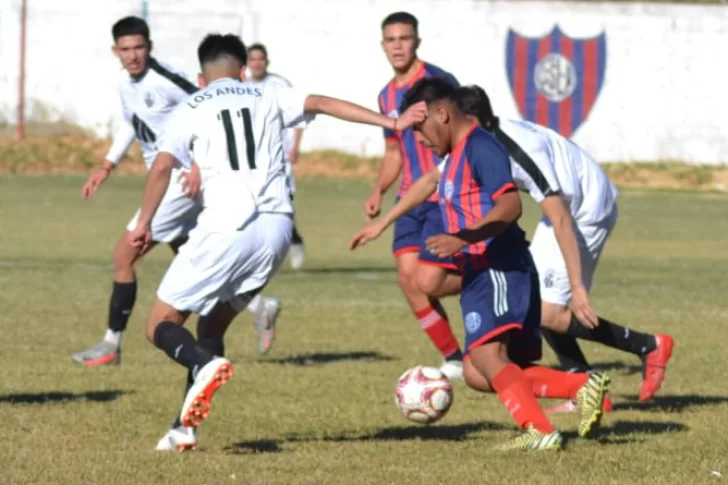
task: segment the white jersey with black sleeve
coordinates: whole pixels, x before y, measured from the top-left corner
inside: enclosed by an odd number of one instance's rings
[[[122,117],[121,124],[114,133],[113,143],[105,159],[117,164],[135,139],[139,142],[147,168],[151,166],[157,153],[157,145],[163,134],[168,117],[178,104],[188,96],[198,90],[182,71],[178,70],[167,64],[150,57],[146,73],[138,78],[131,77],[124,69],[120,72],[119,84],[120,106]]]
[[[294,126],[308,119],[304,112],[304,105],[307,95],[289,88],[270,86],[264,90],[249,83],[230,78],[224,78],[212,82],[205,88],[191,96],[174,111],[159,146],[160,152],[169,152],[185,167],[189,167],[194,159],[201,171],[203,209],[198,220],[198,227],[211,232],[236,231],[259,212],[293,214],[293,209],[285,176],[283,147],[281,134],[282,128]]]
[[[571,214],[578,225],[596,224],[608,218],[614,212],[618,193],[616,188],[610,181],[597,161],[574,143],[550,129],[530,122],[500,119],[494,133],[507,149],[510,155],[514,181],[520,190],[527,191],[538,204],[551,194],[560,194],[569,205]]]

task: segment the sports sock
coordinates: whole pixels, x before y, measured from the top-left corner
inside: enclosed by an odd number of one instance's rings
[[[257,295],[251,299],[250,303],[247,305],[247,309],[252,313],[254,313],[258,312],[262,303],[262,298],[260,294]]]
[[[546,434],[554,431],[553,425],[548,421],[533,392],[531,383],[522,370],[514,364],[509,363],[493,378],[492,385],[506,408],[520,428],[525,428],[527,424],[532,424],[537,431]]]
[[[224,343],[222,339],[218,338],[205,338],[198,340],[197,345],[201,348],[207,351],[212,355],[222,357],[224,356]],[[191,370],[188,370],[185,391],[183,396],[183,400],[185,398],[194,381]],[[176,428],[182,426],[180,416],[177,415],[172,425],[172,428]]]
[[[114,282],[109,305],[108,328],[114,332],[119,333],[125,330],[133,308],[136,299],[137,287],[136,281],[125,283]],[[120,339],[120,334],[115,343],[118,347]]]
[[[588,372],[591,368],[574,337],[570,335],[559,334],[546,328],[542,328],[542,335],[546,341],[555,353],[563,370],[570,372]]]
[[[198,345],[192,333],[181,325],[176,324],[172,322],[165,321],[160,323],[155,330],[154,335],[154,342],[157,347],[162,350],[174,361],[188,368],[191,371],[193,379],[199,370],[213,359],[213,354]]]
[[[577,338],[581,338],[585,340],[595,341],[614,348],[642,357],[656,348],[656,341],[654,335],[633,331],[629,328],[623,327],[600,317],[598,318],[599,326],[593,329],[589,329],[585,327],[574,317],[572,317],[567,334]]]
[[[120,342],[122,333],[121,331],[116,331],[109,329],[107,329],[104,337],[104,341],[110,343],[118,348],[120,346]]]
[[[533,393],[538,397],[553,398],[574,399],[577,393],[587,382],[589,375],[585,373],[570,373],[541,366],[532,366],[523,370],[525,376],[530,381]]]
[[[441,353],[445,360],[462,360],[462,355],[459,344],[452,330],[446,314],[440,305],[436,304],[437,308],[430,306],[422,310],[416,312],[415,315],[419,322],[422,328],[426,333],[434,345]]]
[[[293,244],[302,245],[303,243],[303,239],[301,235],[298,231],[296,225],[294,224],[292,235],[291,243]]]

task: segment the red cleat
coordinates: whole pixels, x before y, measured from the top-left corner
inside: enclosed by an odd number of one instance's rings
[[[673,338],[667,335],[659,334],[655,336],[657,347],[644,358],[645,367],[645,372],[639,396],[639,401],[646,401],[651,400],[660,388],[665,377],[665,372],[668,362],[671,357],[674,344]]]

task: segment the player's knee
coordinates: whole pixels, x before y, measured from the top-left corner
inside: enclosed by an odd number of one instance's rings
[[[402,291],[406,294],[410,294],[413,292],[419,291],[416,284],[415,280],[415,276],[414,272],[406,268],[399,267],[397,273],[397,278],[398,284]]]
[[[471,361],[471,359],[468,359],[464,362],[463,375],[466,385],[472,389],[481,392],[494,392],[488,381],[474,366]]]
[[[415,277],[415,283],[418,290],[429,296],[439,296],[442,283],[442,278],[437,274],[427,271],[419,271]]]
[[[133,272],[134,263],[138,257],[139,252],[136,248],[132,247],[130,243],[124,239],[119,241],[112,257],[112,262],[115,273],[126,273]]]
[[[567,331],[571,318],[571,313],[569,307],[546,302],[542,302],[541,319],[541,324],[543,327],[558,333],[562,334]]]

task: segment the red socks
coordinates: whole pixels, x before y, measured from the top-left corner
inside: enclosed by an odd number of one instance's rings
[[[509,363],[493,379],[491,384],[519,427],[525,428],[527,424],[532,424],[535,429],[542,433],[550,433],[555,429],[547,419],[534,394],[532,383],[523,371],[516,364]]]
[[[541,366],[532,366],[523,370],[523,373],[530,382],[533,394],[537,397],[571,399],[575,398],[577,393],[581,387],[585,385],[588,379],[588,374],[584,373],[569,373]]]
[[[451,328],[444,311],[440,312],[435,308],[431,306],[415,313],[416,317],[420,323],[421,327],[425,331],[432,342],[444,357],[448,357],[456,353],[460,353],[460,346]]]

